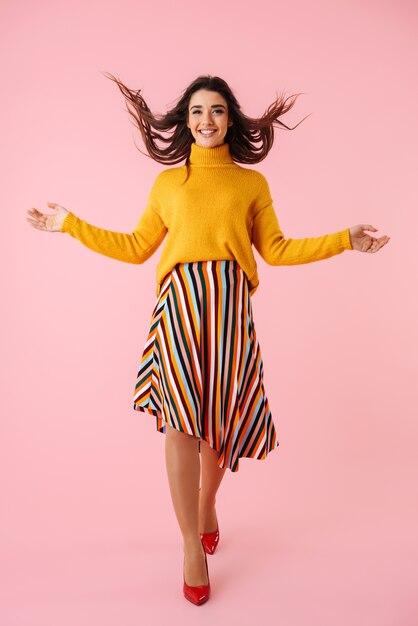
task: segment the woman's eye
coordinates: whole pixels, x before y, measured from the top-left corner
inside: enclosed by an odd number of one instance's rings
[[[221,113],[221,114],[223,113],[223,109],[214,109],[213,112],[216,113]],[[194,109],[193,114],[199,113],[202,111],[196,110],[195,111]]]

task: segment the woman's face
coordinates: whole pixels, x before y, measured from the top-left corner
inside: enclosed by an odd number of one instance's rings
[[[204,89],[202,89],[193,93],[189,101],[187,126],[191,131],[197,145],[204,147],[211,148],[223,144],[228,128],[233,123],[228,120],[228,106],[226,101],[220,93]],[[211,131],[206,133],[203,131]]]

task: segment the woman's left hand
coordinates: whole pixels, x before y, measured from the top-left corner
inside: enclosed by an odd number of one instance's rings
[[[374,253],[387,244],[390,239],[388,236],[383,236],[379,238],[375,238],[365,233],[365,230],[376,231],[378,230],[373,225],[359,224],[349,229],[350,233],[350,238],[353,249],[363,252]]]

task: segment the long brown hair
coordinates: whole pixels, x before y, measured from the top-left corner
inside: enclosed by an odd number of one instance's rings
[[[115,82],[125,97],[127,108],[141,134],[149,157],[162,164],[176,164],[186,159],[187,171],[191,148],[194,138],[187,126],[189,100],[194,92],[204,89],[220,93],[226,101],[233,124],[229,126],[224,140],[229,146],[232,159],[237,163],[254,164],[264,160],[274,144],[274,126],[292,130],[297,127],[289,128],[279,118],[293,107],[299,94],[295,94],[286,98],[282,95],[275,100],[260,118],[252,118],[245,115],[229,85],[220,76],[200,75],[183,91],[175,106],[162,115],[152,113],[142,95],[140,90],[131,90],[112,74],[103,73]],[[172,131],[169,137],[162,135],[170,131]],[[156,144],[161,141],[162,147]],[[255,146],[261,143],[260,147]],[[290,103],[286,104],[290,98]]]

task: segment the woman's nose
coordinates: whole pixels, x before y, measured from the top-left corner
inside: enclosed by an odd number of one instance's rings
[[[203,121],[206,123],[212,123],[212,116],[210,112],[205,112],[207,113],[203,113]]]

